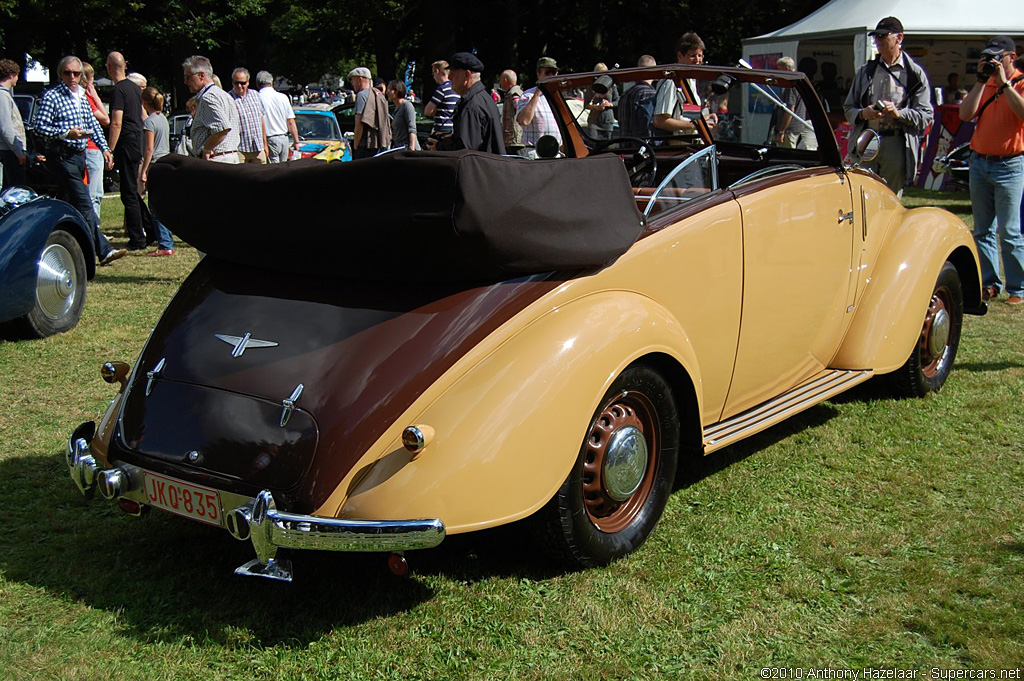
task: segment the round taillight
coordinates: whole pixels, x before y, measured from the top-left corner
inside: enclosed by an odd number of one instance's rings
[[[431,442],[434,436],[434,428],[424,425],[413,425],[408,427],[403,431],[402,442],[405,449],[413,454],[417,454],[423,451]]]

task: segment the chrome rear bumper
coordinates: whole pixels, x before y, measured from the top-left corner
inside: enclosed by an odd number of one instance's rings
[[[435,547],[445,538],[446,530],[441,519],[391,520],[358,520],[299,514],[278,510],[270,490],[262,490],[255,498],[225,513],[227,530],[237,539],[252,542],[257,558],[235,570],[236,574],[267,577],[291,582],[291,569],[289,561],[276,559],[278,549],[378,552],[397,552]],[[98,487],[105,498],[112,499],[128,496],[144,504],[145,500],[142,490],[143,471],[135,466],[125,464],[102,470],[91,453],[90,444],[95,434],[95,423],[90,421],[78,426],[69,439],[66,458],[71,477],[85,497],[91,499]],[[238,503],[246,498],[236,498]]]

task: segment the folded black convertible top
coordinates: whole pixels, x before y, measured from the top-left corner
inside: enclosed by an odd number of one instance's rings
[[[210,256],[275,271],[374,281],[445,282],[496,280],[524,274],[597,267],[611,262],[627,250],[643,228],[623,163],[616,155],[531,161],[476,152],[398,152],[349,163],[309,160],[269,166],[220,164],[176,155],[166,156],[149,169],[150,208],[176,235]]]

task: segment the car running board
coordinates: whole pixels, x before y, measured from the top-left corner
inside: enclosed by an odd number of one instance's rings
[[[769,401],[726,420],[711,425],[703,429],[704,453],[707,454],[732,444],[746,437],[778,423],[793,415],[827,400],[867,380],[873,375],[873,371],[825,370],[807,382]]]

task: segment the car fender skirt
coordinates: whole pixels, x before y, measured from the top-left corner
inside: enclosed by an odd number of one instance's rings
[[[176,235],[213,257],[253,267],[295,274],[309,273],[311,253],[324,243],[336,246],[335,276],[364,281],[453,282],[498,280],[526,274],[602,266],[615,260],[638,238],[643,226],[623,164],[617,155],[534,161],[477,152],[396,152],[352,163],[295,162],[264,166],[215,164],[172,154],[155,163],[150,171],[151,209]],[[251,212],[237,204],[225,204],[223,196],[240,194],[288,198],[255,202]],[[393,199],[394,186],[406,187],[400,202]],[[339,214],[336,207],[339,201],[351,209]],[[296,219],[296,205],[309,210]]]

